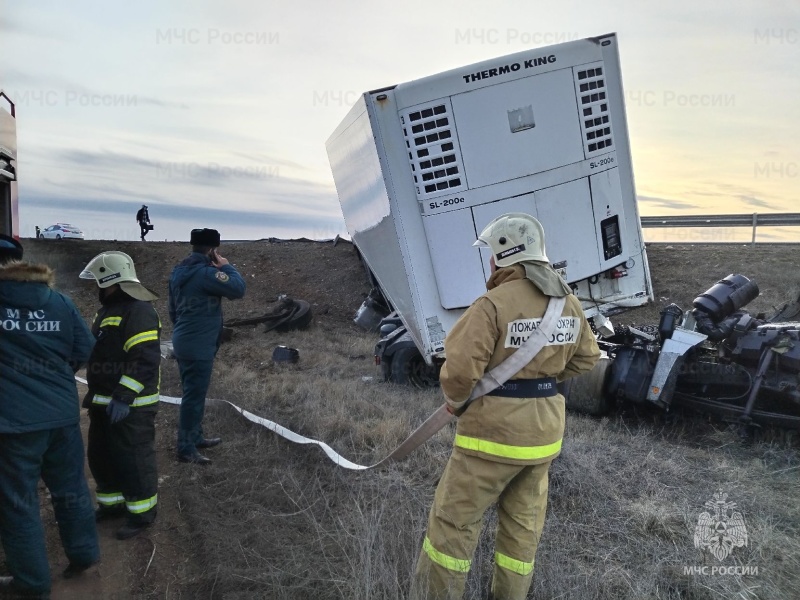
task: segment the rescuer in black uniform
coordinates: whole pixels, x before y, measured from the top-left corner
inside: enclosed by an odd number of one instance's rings
[[[89,410],[88,459],[90,469],[97,485],[98,520],[127,515],[127,523],[115,533],[118,539],[129,539],[154,523],[157,507],[157,471],[155,449],[155,417],[159,402],[161,322],[151,302],[159,297],[138,282],[132,258],[123,252],[109,251],[96,256],[80,274],[81,278],[97,280],[102,306],[95,317],[92,332],[97,340],[87,367],[88,392],[82,405]]]

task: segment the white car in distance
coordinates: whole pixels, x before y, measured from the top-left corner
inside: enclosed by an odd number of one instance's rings
[[[50,226],[42,230],[39,235],[39,239],[84,239],[84,234],[79,228],[69,224],[59,223],[58,224]]]

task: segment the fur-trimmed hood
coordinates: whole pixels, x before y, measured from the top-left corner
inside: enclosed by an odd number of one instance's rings
[[[53,281],[53,272],[47,266],[13,261],[0,266],[0,322],[2,326],[0,334],[0,435],[39,432],[77,425],[80,419],[79,401],[74,379],[74,369],[87,362],[91,354],[94,338],[74,304],[69,298],[49,286]]]
[[[53,288],[55,283],[55,273],[45,265],[14,261],[0,265],[0,306],[31,309],[43,306],[48,302],[52,294],[56,293]]]
[[[55,272],[49,267],[42,264],[34,264],[21,261],[11,261],[0,266],[0,281],[11,281],[41,283],[45,283],[52,288],[55,284]]]

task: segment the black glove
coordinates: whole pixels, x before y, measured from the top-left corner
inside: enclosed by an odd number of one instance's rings
[[[106,409],[107,414],[110,418],[111,423],[115,424],[123,420],[129,415],[130,407],[128,403],[121,399],[116,397],[113,397]]]

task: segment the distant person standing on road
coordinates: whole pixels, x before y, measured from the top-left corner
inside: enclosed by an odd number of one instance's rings
[[[155,448],[155,416],[159,406],[161,322],[151,302],[159,297],[140,283],[131,257],[123,252],[107,251],[95,256],[80,274],[81,279],[93,279],[98,283],[101,306],[95,316],[91,331],[97,340],[87,367],[88,392],[82,405],[89,410],[88,457],[90,469],[97,485],[97,520],[126,516],[126,522],[116,533],[117,539],[124,540],[135,536],[155,522],[157,508],[157,470]]]
[[[83,319],[70,299],[53,289],[55,274],[45,265],[22,262],[23,250],[19,242],[0,234],[0,320],[3,324],[0,339],[0,536],[11,577],[0,577],[0,596],[7,592],[13,597],[49,597],[51,582],[44,531],[41,520],[38,486],[40,477],[48,488],[64,551],[69,561],[63,577],[74,577],[99,560],[100,554],[91,497],[84,473],[84,449],[79,422],[80,416],[78,397],[74,374],[88,359],[92,350],[93,338]]]
[[[140,227],[141,241],[146,241],[145,238],[147,234],[151,229],[150,225],[150,221],[148,209],[148,206],[143,204],[139,210],[136,215],[136,219]]]
[[[221,444],[221,438],[204,438],[202,425],[206,396],[209,387],[214,358],[219,347],[223,323],[221,298],[233,300],[244,297],[246,286],[244,280],[235,268],[216,251],[220,243],[220,233],[213,229],[193,229],[190,235],[192,253],[173,269],[169,284],[169,316],[174,325],[172,342],[174,353],[178,362],[183,391],[178,430],[177,453],[179,461],[204,465],[212,461],[197,451]]]

